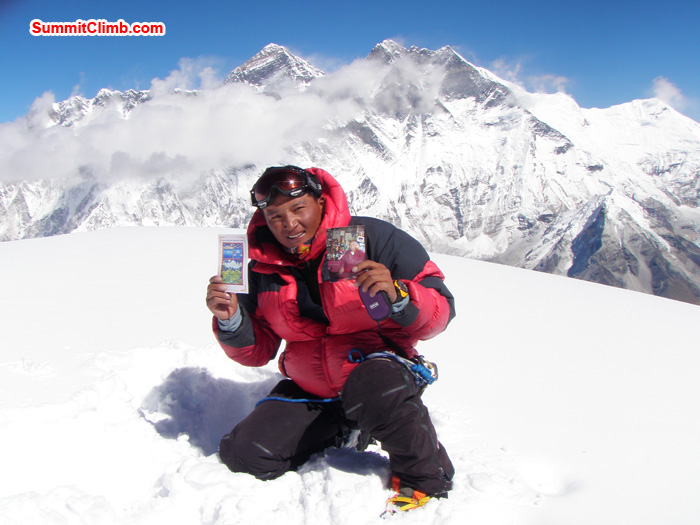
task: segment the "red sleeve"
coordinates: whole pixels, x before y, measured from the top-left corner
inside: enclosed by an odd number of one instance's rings
[[[228,357],[242,365],[256,367],[265,365],[274,358],[279,348],[281,340],[264,322],[252,319],[249,315],[245,314],[242,327],[235,332],[227,332],[220,330],[216,317],[213,318],[212,327],[218,342]],[[240,330],[249,332],[241,337]]]
[[[421,281],[427,284],[435,280],[444,281],[444,276],[435,263],[429,260],[425,265],[423,271],[410,281],[404,280],[409,290],[410,301],[407,307],[406,317],[411,320],[410,324],[400,323],[404,331],[410,336],[420,340],[429,339],[444,331],[454,314],[453,308],[447,298],[436,289],[422,284]]]

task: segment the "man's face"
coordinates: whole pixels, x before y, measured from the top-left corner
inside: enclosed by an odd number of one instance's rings
[[[322,220],[324,205],[324,196],[316,199],[308,193],[297,198],[278,195],[273,202],[262,210],[268,226],[277,240],[286,248],[295,248],[311,240],[314,236]]]

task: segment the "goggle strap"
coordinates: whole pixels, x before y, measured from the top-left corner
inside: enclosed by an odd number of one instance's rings
[[[252,204],[261,210],[271,203],[272,195],[274,190],[285,196],[298,197],[309,191],[314,192],[317,196],[322,196],[322,186],[313,175],[306,170],[292,166],[275,168],[268,168],[263,174],[250,191]],[[266,196],[261,199],[256,199],[256,188],[262,179],[267,176],[271,176],[278,173],[285,174],[292,173],[298,175],[303,176],[303,182],[301,186],[287,190],[283,189],[277,182],[271,184]]]

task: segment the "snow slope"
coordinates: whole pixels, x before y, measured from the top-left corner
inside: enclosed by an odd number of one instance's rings
[[[207,278],[215,272],[216,236],[223,228],[125,228],[0,243],[0,465],[0,523],[177,524],[329,524],[387,523],[378,518],[386,496],[387,460],[376,447],[365,453],[335,449],[313,459],[299,471],[267,483],[227,471],[215,454],[218,441],[279,378],[274,363],[259,369],[244,368],[227,359],[212,339],[204,297]],[[458,317],[444,334],[420,346],[423,353],[438,363],[442,376],[424,395],[439,433],[457,468],[454,491],[447,500],[434,501],[419,511],[391,519],[404,523],[680,525],[700,523],[700,455],[696,452],[700,437],[697,326],[700,309],[696,306],[566,278],[443,255],[435,256],[457,298]]]

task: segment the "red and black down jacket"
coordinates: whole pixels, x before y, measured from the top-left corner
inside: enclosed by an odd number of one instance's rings
[[[283,249],[275,240],[260,210],[255,211],[247,232],[250,258],[249,293],[237,295],[244,321],[236,332],[221,331],[214,317],[213,328],[222,347],[230,358],[245,366],[263,366],[276,356],[283,339],[287,345],[279,360],[279,370],[309,393],[324,398],[338,396],[348,375],[356,365],[347,358],[351,350],[359,350],[366,355],[378,351],[392,351],[385,338],[396,344],[410,357],[417,355],[415,346],[419,340],[429,339],[443,331],[454,316],[454,298],[444,284],[444,276],[421,245],[409,235],[384,221],[363,217],[351,217],[343,189],[331,175],[319,168],[309,168],[321,181],[326,202],[322,222],[312,242],[310,260],[315,260],[319,269],[315,272],[321,298],[321,306],[312,300],[304,275],[308,275],[309,263],[303,263]],[[395,278],[403,281],[409,289],[410,301],[405,309],[378,324],[369,317],[351,280],[331,282],[325,257],[327,228],[364,224],[367,258],[384,264]]]

